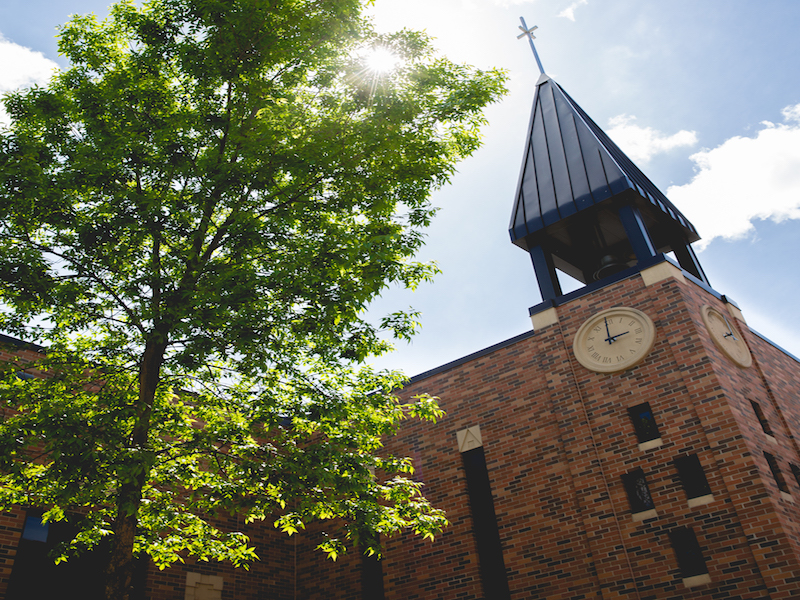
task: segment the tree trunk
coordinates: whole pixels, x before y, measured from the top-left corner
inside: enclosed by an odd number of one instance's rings
[[[136,461],[123,466],[119,478],[119,486],[116,501],[117,512],[114,525],[114,531],[109,559],[105,572],[105,600],[129,600],[134,561],[133,548],[138,522],[138,510],[141,504],[142,492],[151,465],[147,449],[153,403],[160,377],[160,372],[166,347],[166,335],[155,335],[159,340],[147,342],[140,366],[139,377],[139,390],[134,427],[130,437],[132,453]]]
[[[133,563],[133,547],[138,518],[137,513],[129,514],[125,507],[132,505],[138,509],[141,499],[141,488],[134,485],[123,485],[117,500],[118,510],[115,522],[111,551],[108,564],[105,571],[105,600],[128,600],[132,581]]]

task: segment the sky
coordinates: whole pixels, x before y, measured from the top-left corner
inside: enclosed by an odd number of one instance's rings
[[[450,184],[434,193],[433,202],[441,208],[430,229],[420,259],[436,261],[443,273],[414,291],[390,290],[372,307],[375,315],[410,307],[421,311],[421,331],[410,344],[400,343],[396,352],[375,361],[376,366],[401,369],[412,376],[532,329],[527,309],[541,301],[528,254],[511,244],[508,231],[538,70],[527,41],[517,39],[520,16],[536,27],[536,46],[546,72],[592,117],[696,227],[703,239],[693,246],[713,288],[737,302],[751,328],[800,358],[800,94],[800,3],[783,0],[543,0],[377,0],[370,10],[376,28],[383,33],[404,28],[426,31],[449,59],[486,69],[498,66],[509,73],[509,95],[487,110],[482,149],[461,164]],[[106,0],[1,0],[0,5],[0,92],[45,81],[55,68],[67,66],[56,47],[55,28],[73,14],[107,14]]]

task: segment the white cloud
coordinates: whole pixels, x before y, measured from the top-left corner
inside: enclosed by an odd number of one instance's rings
[[[782,111],[785,120],[790,121],[795,121],[800,123],[800,104],[785,107]]]
[[[697,137],[694,131],[682,130],[672,135],[667,135],[649,127],[641,127],[635,123],[635,117],[627,115],[620,115],[610,119],[607,133],[614,141],[628,156],[635,163],[646,163],[656,154],[669,151],[679,147],[696,145]]]
[[[800,104],[783,108],[784,124],[762,123],[763,127],[754,137],[733,137],[714,149],[701,151],[689,157],[696,165],[696,174],[688,184],[669,187],[667,195],[695,226],[703,239],[697,245],[701,249],[717,237],[732,239],[743,238],[754,231],[753,220],[758,219],[779,222],[788,219],[800,219]]]
[[[574,11],[580,6],[588,4],[588,0],[577,0],[557,15],[559,17],[564,17],[574,22],[575,18]]]
[[[20,87],[46,83],[51,77],[58,65],[41,53],[19,45],[4,38],[0,35],[0,95]],[[0,105],[0,125],[8,124],[8,117],[4,109]]]

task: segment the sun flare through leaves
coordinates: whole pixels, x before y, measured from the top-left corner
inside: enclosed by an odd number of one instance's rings
[[[374,47],[365,55],[365,61],[368,71],[377,75],[385,74],[391,72],[398,64],[400,60],[396,54],[386,47]]]

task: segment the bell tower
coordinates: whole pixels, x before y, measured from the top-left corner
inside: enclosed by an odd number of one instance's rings
[[[541,74],[537,82],[526,146],[509,229],[512,242],[530,253],[544,306],[558,304],[563,295],[556,272],[560,270],[587,286],[601,287],[646,268],[663,259],[662,255],[671,252],[683,270],[707,286],[708,281],[690,245],[699,239],[696,229],[562,88],[544,72],[533,42],[533,28],[528,29],[523,18],[520,37],[527,36]]]

